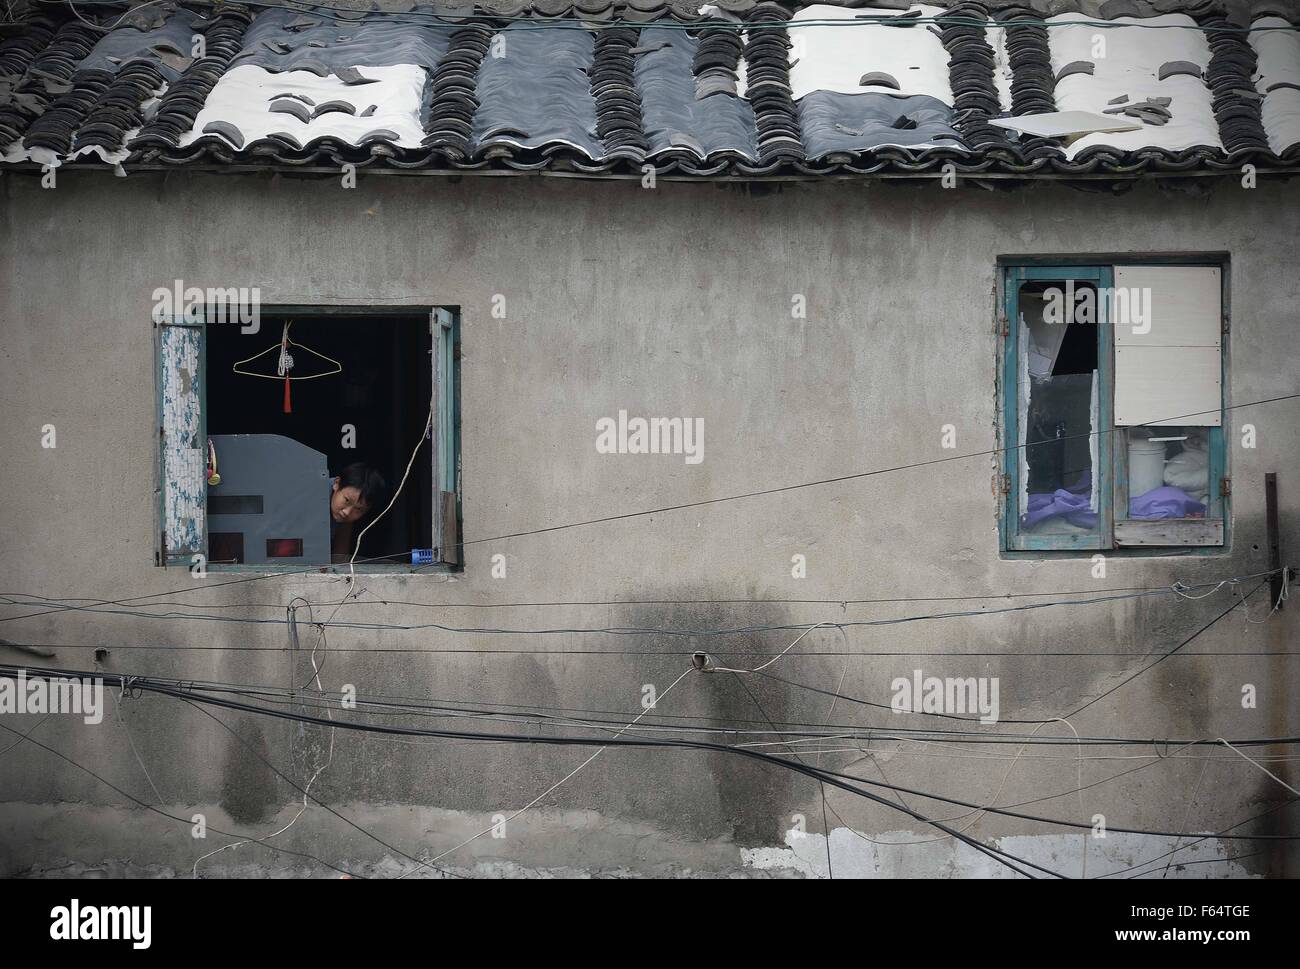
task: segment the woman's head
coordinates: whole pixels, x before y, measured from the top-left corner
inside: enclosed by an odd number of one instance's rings
[[[386,485],[382,476],[375,470],[362,463],[354,463],[344,468],[334,480],[330,500],[330,511],[332,520],[341,523],[354,523],[364,518],[381,503]]]

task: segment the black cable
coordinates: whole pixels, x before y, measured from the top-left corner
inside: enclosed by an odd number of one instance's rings
[[[1101,19],[1083,19],[1060,23],[1036,17],[1019,16],[1002,19],[972,15],[942,13],[937,15],[908,17],[903,25],[967,26],[983,29],[1011,29],[1028,26],[1045,28],[1090,27],[1097,29],[1121,29],[1190,30],[1207,34],[1248,35],[1253,32],[1300,32],[1300,27],[1284,20],[1283,25],[1238,27],[1226,22],[1203,24],[1193,19],[1188,23],[1167,23],[1123,22]],[[606,22],[597,22],[574,17],[542,17],[523,14],[511,16],[480,11],[480,17],[519,29],[596,31],[618,27],[640,28],[645,26],[692,32],[707,29],[740,32],[755,26],[736,20],[712,16],[682,23],[671,20],[665,7],[665,17],[649,23],[616,18]],[[326,2],[301,0],[240,0],[243,6],[293,10],[326,18],[340,27],[358,24],[364,18],[340,16],[344,13],[382,13],[384,22],[453,29],[460,25],[457,20],[415,8],[404,11],[367,11]],[[775,24],[784,27],[838,28],[874,26],[898,27],[902,13],[858,14],[853,19],[820,18],[801,21],[781,20]],[[120,0],[37,0],[44,3],[67,4],[75,12],[77,7],[120,6]],[[221,10],[220,0],[190,0],[197,4]],[[140,4],[147,7],[158,0]]]
[[[745,748],[694,740],[668,740],[592,737],[547,737],[535,735],[413,728],[390,725],[355,723],[278,710],[211,696],[199,696],[166,686],[145,677],[120,676],[123,688],[141,690],[275,718],[361,732],[456,739],[490,740],[495,742],[568,746],[615,746],[649,748],[674,748],[728,752],[800,772],[808,776],[825,778],[827,783],[869,798],[878,797],[847,782],[852,781],[1015,818],[1065,827],[1091,829],[1091,824],[1037,816],[981,805],[819,768]],[[1126,828],[1108,826],[1112,831],[1168,837],[1194,837],[1188,833]],[[1252,836],[1225,836],[1237,840],[1300,840],[1300,835],[1256,835]],[[73,672],[73,676],[82,679],[101,676]],[[896,809],[892,802],[879,798],[880,802]]]
[[[1000,849],[987,846],[977,839],[949,827],[943,822],[929,818],[910,808],[900,797],[900,805],[895,805],[884,798],[872,798],[879,803],[894,810],[901,811],[952,836],[998,861],[1005,866],[1026,877],[1033,878],[1030,874],[1016,867],[1016,864],[1026,866],[1057,878],[1066,877]],[[740,684],[764,718],[775,728],[759,700],[744,681],[742,675],[737,673],[732,675]],[[819,779],[826,833],[828,872],[830,868],[830,830],[825,818],[826,805],[825,796],[825,782]],[[788,747],[796,760],[806,765],[802,758],[792,747]]]
[[[823,781],[818,780],[818,787],[820,794],[823,816],[823,828],[826,844],[826,854],[828,873],[828,880],[833,880],[833,870],[831,848],[831,831],[828,820],[826,807],[825,786]],[[781,741],[785,742],[785,735],[778,731],[775,725],[755,696],[738,674],[733,674],[734,679],[738,681],[758,710],[760,714]],[[802,759],[791,745],[785,745],[802,763]]]
[[[704,505],[850,480],[974,457],[992,455],[1049,442],[1045,440],[979,452],[951,456],[930,461],[864,472],[732,496],[727,496],[570,524],[531,530],[498,537],[458,543],[458,547],[501,539],[541,533]],[[167,591],[111,601],[111,605],[122,605],[160,597],[208,590],[225,586],[316,572],[331,574],[345,574],[323,565],[296,570],[266,573],[215,583],[207,583],[198,588],[192,585]],[[1222,407],[1215,413],[1300,398],[1300,394],[1291,394]],[[1099,431],[1050,439],[1056,441],[1122,431],[1126,428],[1111,428]],[[1208,412],[1198,412],[1162,419],[1156,424],[1201,415]],[[33,613],[19,616],[3,618],[0,622],[41,616],[46,613]],[[390,555],[356,561],[353,565],[394,557]],[[415,566],[409,573],[417,573],[429,566]]]
[[[1227,832],[1278,811],[1282,809],[1300,802],[1300,798],[1292,798],[1284,802],[1232,825],[1222,831],[1196,837],[1189,841],[1146,861],[1112,872],[1096,876],[1097,880],[1113,877],[1146,867],[1183,850],[1191,846],[1213,838],[1220,838]]]
[[[200,586],[192,585],[162,592],[109,601],[104,604],[110,605],[124,605],[164,596],[181,594],[212,589],[268,579],[317,573],[342,577],[351,580],[353,575],[332,565],[318,565],[305,568],[263,573],[214,583],[206,582]],[[2,618],[0,622],[44,616],[49,611]],[[392,555],[358,559],[351,564],[366,564],[391,558],[398,553]]]
[[[24,740],[53,754],[71,765],[88,774],[125,798],[154,813],[189,827],[193,824],[192,820],[174,816],[140,799],[120,788],[96,772],[49,746],[28,735],[24,735],[0,721],[0,728],[17,735]],[[342,874],[357,878],[365,878],[310,854],[289,849],[267,843],[262,839],[224,831],[208,824],[205,829],[221,835],[253,843],[274,851],[306,858]]]
[[[614,515],[595,519],[509,533],[488,538],[463,541],[457,544],[458,548],[495,541],[547,533],[562,530],[705,506],[731,501],[782,493],[830,484],[856,480],[906,470],[910,470],[977,457],[989,457],[1040,445],[1106,434],[1125,433],[1129,427],[1116,427],[1093,431],[933,459],[925,461],[873,470],[715,498]],[[1130,427],[1151,426],[1212,413],[1220,413],[1261,404],[1300,399],[1299,393],[1221,407],[1214,410],[1178,415]]]
[[[1061,658],[1115,657],[1132,657],[1132,651],[1078,651],[1035,653],[1020,650],[998,651],[848,651],[828,650],[791,653],[751,651],[732,651],[714,648],[718,656],[742,656],[752,658],[784,656],[788,659],[819,657],[849,657],[866,660],[884,657],[1031,657],[1037,660]],[[692,657],[696,650],[613,650],[474,648],[407,648],[363,646],[353,647],[332,646],[330,651],[375,654],[510,656],[629,656],[644,657],[655,656]],[[78,643],[25,643],[0,641],[0,647],[7,644],[18,648],[95,650],[100,649],[141,649],[150,651],[225,652],[293,652],[291,647],[248,647],[209,645],[181,645],[162,643],[115,643],[111,645]],[[1176,654],[1182,656],[1276,657],[1300,655],[1300,651],[1274,650],[1252,650],[1248,651],[1201,651]]]
[[[1067,719],[1072,717],[1108,696],[1176,653],[1202,633],[1209,629],[1255,594],[1261,588],[1269,583],[1265,581],[1256,586],[1252,591],[1232,603],[1227,609],[1221,612],[1205,625],[1147,666],[1139,670],[1109,689],[1078,707],[1064,717]]]
[[[1073,717],[1083,710],[1117,690],[1179,651],[1213,626],[1261,589],[1268,582],[1262,582],[1240,599],[1236,600],[1225,610],[1221,612],[1154,662],[1132,674],[1113,687],[1060,718],[1026,719],[999,718],[999,723],[1030,725],[1039,725]],[[850,702],[867,706],[892,710],[892,706],[825,690],[817,687],[792,681],[764,671],[755,671],[760,675],[794,687],[829,696],[837,696]],[[906,711],[924,715],[979,723],[979,718],[952,714],[921,711]]]
[[[385,841],[337,811],[321,800],[318,796],[310,794],[306,789],[298,785],[258,751],[225,722],[191,700],[185,700],[186,703],[214,721],[234,737],[251,753],[278,776],[306,798],[310,799],[329,813],[380,845],[413,862],[431,867],[445,875],[458,878],[464,877],[431,863],[425,863]]]
[[[353,606],[395,606],[446,609],[517,608],[629,605],[792,604],[845,605],[882,604],[943,601],[970,601],[1025,598],[1039,598],[1052,595],[1073,596],[1133,592],[1150,592],[1171,591],[1169,586],[1144,586],[1081,590],[1034,592],[1010,592],[961,596],[932,596],[855,599],[850,598],[796,599],[765,597],[707,599],[633,599],[471,603],[467,602],[445,603],[421,602],[376,597],[373,601],[354,598],[342,604]],[[166,605],[187,605],[192,609],[260,608],[281,611],[286,607],[281,603],[242,603],[188,604],[181,602],[153,602],[140,607],[156,607]],[[20,596],[58,603],[84,602],[93,605],[119,604],[113,601],[88,597],[49,597],[27,592],[0,592],[0,597]],[[16,605],[37,603],[11,603]]]
[[[1179,595],[1173,586],[1166,589],[1078,599],[1063,599],[990,609],[968,610],[879,619],[824,621],[816,623],[781,623],[710,629],[690,629],[647,627],[563,627],[530,629],[495,627],[460,627],[431,622],[412,624],[331,622],[335,628],[375,631],[397,631],[408,632],[433,630],[456,634],[489,635],[581,635],[652,636],[692,638],[752,635],[759,632],[801,631],[809,632],[817,628],[836,629],[901,625],[918,622],[997,615],[1066,606],[1079,606],[1149,597],[1155,595]],[[138,611],[64,605],[51,607],[47,612],[76,611],[102,615],[127,615],[137,618],[156,620],[180,620],[251,625],[282,625],[286,620],[199,615],[142,613]],[[1186,590],[1221,586],[1282,571],[1285,567],[1181,587]]]
[[[849,739],[880,739],[910,742],[919,738],[940,738],[941,743],[1065,745],[1072,746],[1138,746],[1161,745],[1167,747],[1220,746],[1218,739],[1090,737],[1056,737],[1027,734],[1000,734],[940,728],[885,728],[846,724],[789,722],[785,725],[854,733]],[[291,705],[303,704],[304,692],[320,699],[338,699],[341,694],[250,685],[216,683],[191,679],[166,679],[138,675],[41,667],[0,665],[0,676],[12,676],[89,678],[122,683],[128,687],[145,682],[159,684],[193,694],[194,690],[260,698]],[[467,706],[464,701],[438,701],[404,704],[391,701],[416,698],[377,696],[377,700],[358,695],[355,702],[362,708],[373,706],[397,707],[412,711],[412,715],[438,715],[444,711],[447,717],[474,715],[580,721],[592,726],[626,726],[625,719],[611,720],[590,716],[561,716],[548,712],[614,714],[625,717],[621,711],[585,711],[580,708],[530,707],[512,704],[492,704],[522,710],[522,714],[479,705]],[[1300,745],[1300,737],[1235,738],[1230,741],[1236,747]],[[725,724],[760,724],[766,720],[725,720],[718,717],[650,714],[661,719],[718,721]],[[695,728],[698,732],[739,733],[733,726]],[[684,729],[674,724],[646,723],[661,730]],[[838,696],[849,701],[854,698],[807,687],[812,691]],[[822,733],[808,735],[833,739]],[[788,735],[799,731],[785,730]]]

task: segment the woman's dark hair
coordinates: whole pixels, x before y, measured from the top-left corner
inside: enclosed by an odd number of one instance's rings
[[[358,489],[361,501],[373,512],[383,500],[386,489],[386,482],[379,472],[363,463],[358,462],[346,466],[338,475],[338,488],[353,487]]]

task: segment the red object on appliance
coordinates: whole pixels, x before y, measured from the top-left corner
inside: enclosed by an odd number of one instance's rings
[[[290,384],[290,378],[286,376],[284,386],[284,393],[283,412],[286,414],[292,413],[291,407]]]
[[[299,557],[303,556],[303,539],[284,539],[266,539],[266,553],[268,558],[278,558]]]

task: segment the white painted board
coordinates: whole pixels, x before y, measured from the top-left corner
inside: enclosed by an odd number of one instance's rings
[[[1081,110],[1071,110],[993,119],[989,119],[989,124],[1033,136],[1055,138],[1097,133],[1137,131],[1144,127],[1141,123],[1128,118],[1107,115]]]
[[[1115,387],[1114,418],[1116,426],[1155,425],[1219,426],[1221,422],[1222,390],[1221,381],[1221,355],[1218,347],[1183,347],[1130,346],[1115,348]]]
[[[1220,426],[1222,401],[1222,270],[1217,267],[1165,266],[1116,266],[1114,272],[1114,289],[1110,296],[1110,313],[1115,345],[1114,413],[1116,426],[1153,425]]]
[[[1217,267],[1152,266],[1117,266],[1114,271],[1114,289],[1111,300],[1111,318],[1116,346],[1187,346],[1220,347],[1222,333],[1221,270]]]

